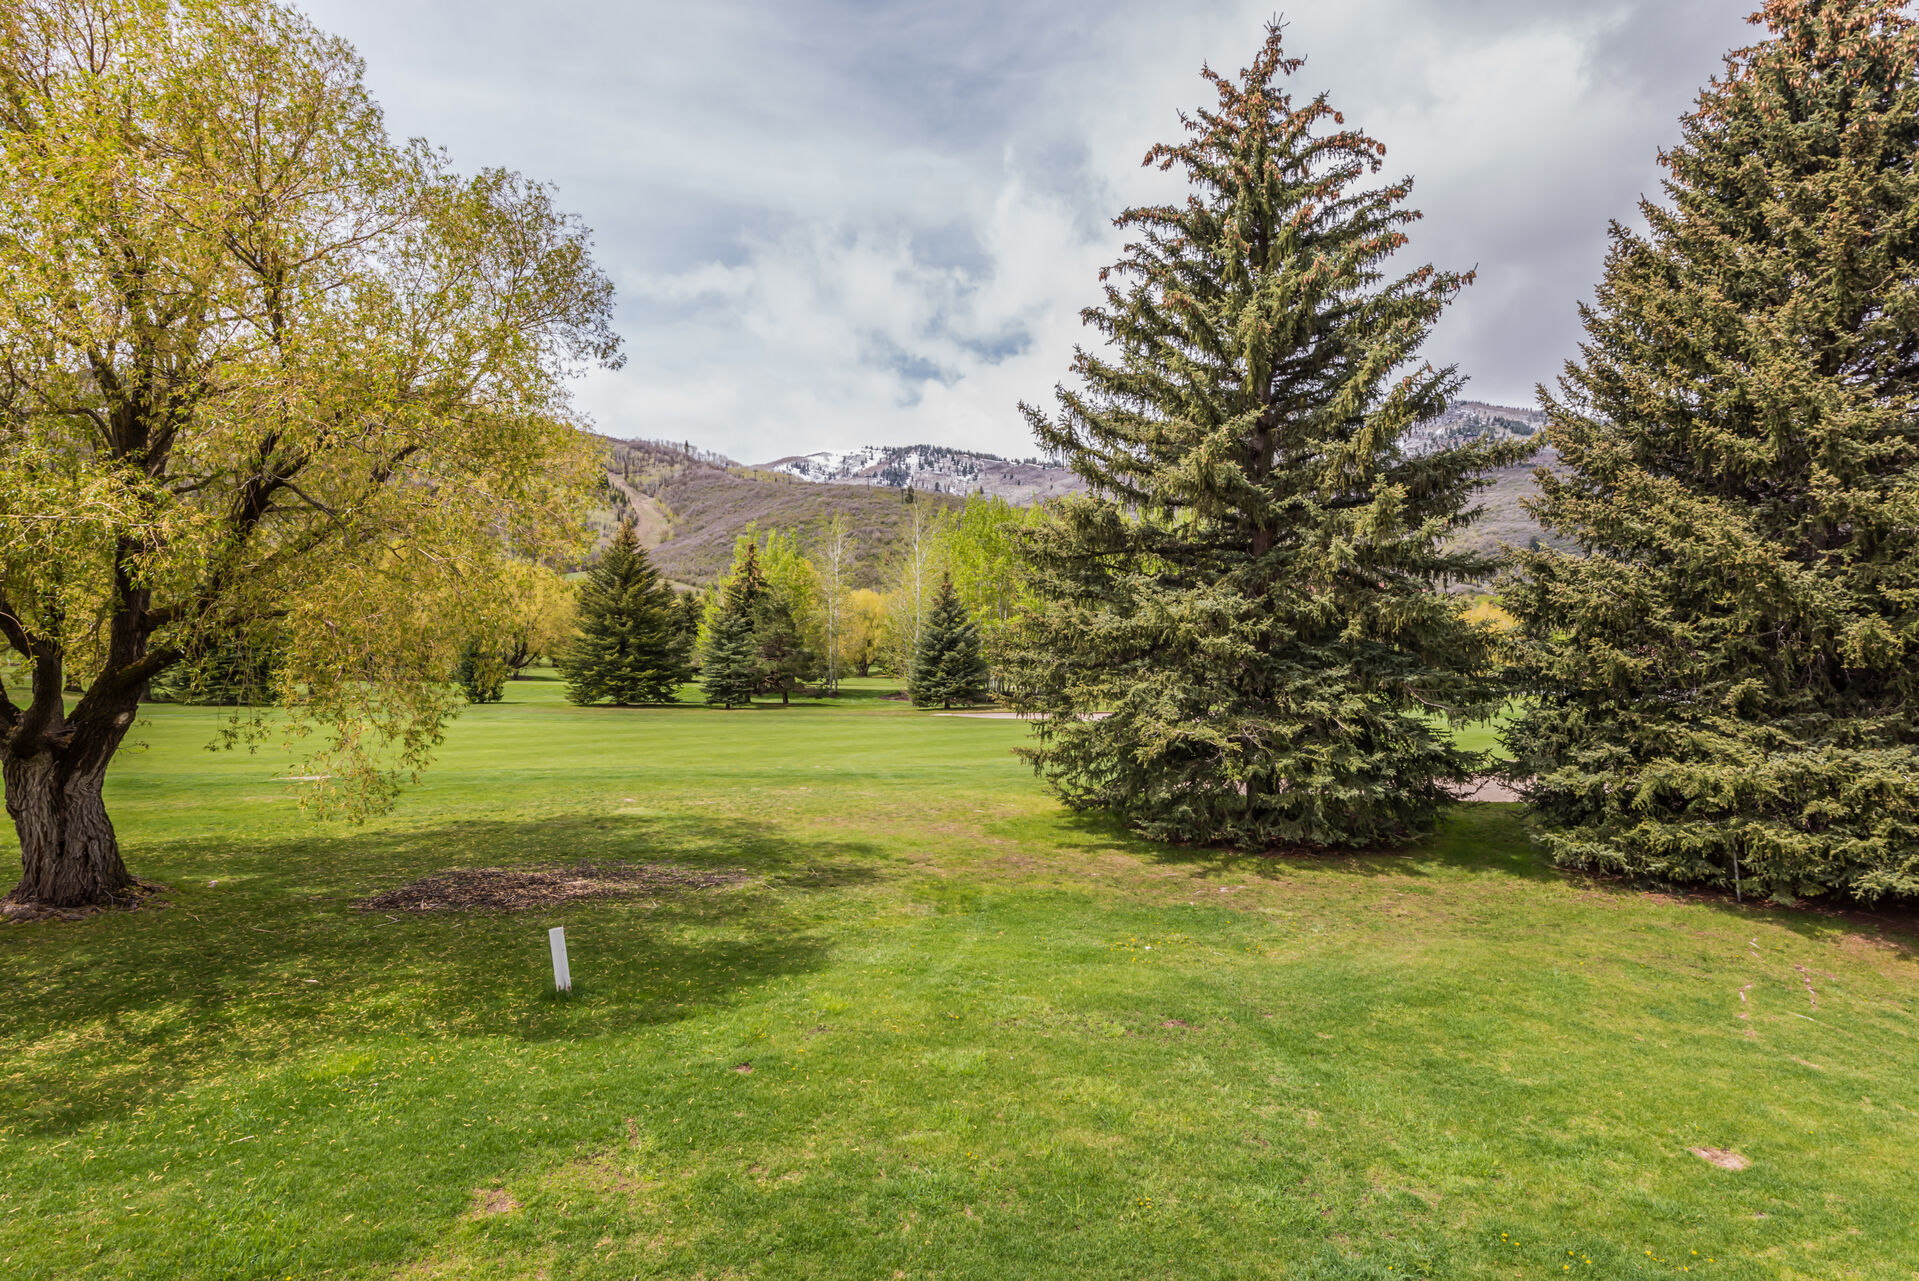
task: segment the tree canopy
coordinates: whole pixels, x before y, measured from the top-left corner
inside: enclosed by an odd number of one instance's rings
[[[463,179],[427,146],[389,141],[353,50],[288,8],[258,0],[23,0],[0,9],[0,636],[29,666],[26,689],[0,687],[0,760],[27,870],[12,899],[19,906],[102,902],[129,886],[98,787],[150,681],[213,638],[273,619],[281,639],[276,689],[297,733],[324,730],[305,772],[328,777],[315,796],[357,813],[380,805],[425,760],[456,697],[444,681],[503,557],[546,553],[570,537],[595,462],[568,410],[567,374],[591,362],[616,363],[609,282],[592,265],[587,232],[538,184],[501,170]],[[85,692],[69,711],[60,691],[76,682]]]

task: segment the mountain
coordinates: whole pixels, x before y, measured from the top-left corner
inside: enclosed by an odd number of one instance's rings
[[[1414,428],[1406,437],[1408,453],[1422,454],[1485,437],[1495,440],[1533,437],[1544,429],[1545,415],[1534,409],[1520,408],[1459,399],[1451,403],[1446,411],[1434,422]]]
[[[709,586],[730,566],[735,537],[749,526],[794,532],[809,549],[825,521],[836,512],[846,514],[855,545],[851,577],[854,587],[881,587],[883,565],[909,538],[916,503],[938,509],[959,507],[961,498],[933,492],[897,492],[861,484],[810,484],[785,474],[744,466],[724,457],[681,444],[602,438],[607,460],[605,503],[595,521],[604,534],[622,519],[633,519],[656,567],[667,577],[685,584]]]
[[[811,482],[859,485],[959,495],[982,493],[1021,505],[1085,489],[1084,483],[1068,468],[1047,465],[1036,459],[1010,460],[992,454],[931,445],[897,447],[870,446],[850,451],[826,451],[780,458],[757,469]]]
[[[925,444],[899,447],[871,446],[845,451],[823,451],[780,458],[753,468],[809,482],[861,485],[962,495],[976,493],[999,496],[1020,504],[1084,490],[1085,484],[1068,468],[1044,463],[1038,459],[1011,460],[989,453]],[[1531,437],[1544,427],[1544,418],[1537,410],[1458,400],[1438,419],[1411,432],[1407,438],[1408,449],[1417,455],[1484,436],[1499,439]]]
[[[1025,504],[1080,491],[1086,486],[1067,468],[943,446],[874,447],[788,456],[756,468],[683,443],[602,438],[607,460],[605,500],[596,522],[605,534],[620,520],[631,518],[660,571],[680,583],[708,586],[727,570],[735,537],[748,526],[793,531],[810,547],[824,522],[836,511],[847,515],[855,544],[854,585],[878,587],[886,561],[904,545],[917,502],[941,509],[957,507],[967,494],[982,493]],[[1556,461],[1549,451],[1534,463],[1494,472],[1480,498],[1487,515],[1463,538],[1467,544],[1491,551],[1501,542],[1523,545],[1541,532],[1520,505],[1536,491],[1532,467]],[[1408,436],[1408,449],[1419,454],[1484,435],[1500,438],[1535,436],[1545,424],[1536,410],[1459,400],[1439,419]]]

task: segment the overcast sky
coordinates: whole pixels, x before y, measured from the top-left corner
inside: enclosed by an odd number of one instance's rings
[[[583,380],[578,399],[600,431],[687,440],[752,463],[814,449],[933,442],[1022,456],[1034,451],[1015,405],[1048,399],[1082,333],[1077,312],[1097,297],[1097,269],[1116,255],[1111,218],[1127,205],[1167,199],[1173,179],[1138,165],[1148,144],[1177,135],[1176,112],[1205,102],[1201,63],[1236,71],[1256,52],[1273,0],[1048,0],[911,3],[853,0],[675,3],[609,0],[307,0],[308,14],[359,47],[393,132],[442,144],[464,170],[503,165],[550,182],[596,232],[599,260],[618,286],[627,367]],[[1435,338],[1428,355],[1461,366],[1472,398],[1524,405],[1576,349],[1577,314],[1601,266],[1608,218],[1632,219],[1639,195],[1657,192],[1656,154],[1725,50],[1748,41],[1748,0],[1299,0],[1284,10],[1301,93],[1329,89],[1334,105],[1389,146],[1388,168],[1415,177],[1414,204],[1425,211],[1407,260],[1480,271]]]

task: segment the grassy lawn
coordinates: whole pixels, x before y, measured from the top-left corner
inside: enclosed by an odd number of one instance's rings
[[[1538,864],[1512,806],[1469,806],[1425,846],[1397,856],[1265,860],[1159,848],[1062,812],[1008,753],[1026,731],[1015,722],[930,716],[880,699],[870,682],[840,705],[742,711],[573,709],[539,680],[460,720],[429,779],[388,819],[363,829],[318,827],[295,813],[281,757],[204,752],[218,712],[156,707],[114,772],[110,797],[134,870],[170,886],[165,909],[0,930],[0,1275],[53,1278],[572,1277],[1099,1278],[1914,1278],[1919,1259],[1913,1174],[1919,1141],[1919,968],[1909,939],[1827,917],[1669,898],[1561,877]],[[588,858],[744,869],[740,886],[510,915],[366,915],[350,903],[437,869]],[[545,928],[566,925],[578,992],[551,994]],[[1720,1170],[1688,1150],[1734,1149],[1751,1168]]]

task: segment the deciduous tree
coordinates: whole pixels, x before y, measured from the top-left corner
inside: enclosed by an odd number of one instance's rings
[[[356,813],[379,806],[424,763],[458,697],[444,682],[460,640],[505,555],[550,553],[568,533],[595,466],[568,412],[564,374],[586,362],[615,360],[610,285],[591,263],[587,234],[538,185],[501,171],[460,179],[433,150],[390,143],[351,48],[266,0],[18,0],[0,7],[0,638],[28,661],[26,686],[0,687],[0,771],[22,849],[23,877],[7,900],[15,912],[110,903],[133,887],[102,799],[101,783],[151,681],[213,638],[271,620],[284,638],[282,695],[295,734],[322,728],[322,745],[301,772],[328,776],[314,795]]]
[[[512,680],[521,678],[525,669],[542,659],[552,659],[573,635],[577,624],[578,604],[574,587],[562,575],[542,564],[515,561],[507,565],[500,582],[503,637],[500,656]]]
[[[887,612],[885,599],[879,593],[869,589],[856,589],[848,596],[846,625],[841,651],[844,661],[862,678],[870,676],[875,666],[882,658],[887,628]]]

